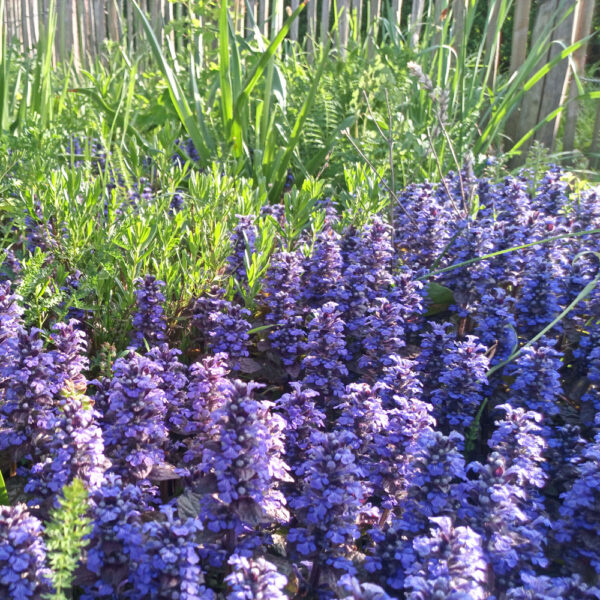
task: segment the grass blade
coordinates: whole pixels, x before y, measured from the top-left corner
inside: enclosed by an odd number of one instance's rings
[[[322,58],[317,73],[314,75],[309,92],[296,119],[290,138],[284,153],[278,162],[274,172],[275,176],[273,185],[269,193],[269,201],[273,203],[278,201],[283,190],[285,177],[292,154],[300,138],[306,118],[310,109],[313,104],[319,84],[329,57],[329,53],[330,41],[328,40],[324,49]]]
[[[1,470],[0,471],[0,505],[2,505],[6,506],[10,504],[9,502],[9,498],[7,490],[4,479],[3,478]]]
[[[230,70],[229,52],[230,42],[229,36],[228,17],[227,0],[222,0],[219,15],[219,75],[221,90],[221,106],[224,130],[226,138],[229,139],[233,117],[233,95]]]
[[[171,100],[179,118],[195,146],[202,160],[206,165],[214,155],[214,145],[210,139],[205,139],[196,120],[204,121],[204,116],[200,114],[195,116],[190,107],[174,71],[171,67],[162,50],[159,42],[149,21],[135,0],[130,1],[141,21],[155,59],[158,65],[167,81]]]
[[[234,150],[237,155],[241,155],[244,141],[242,138],[242,126],[240,118],[246,108],[251,93],[255,87],[270,61],[285,38],[293,22],[300,14],[306,5],[308,0],[305,0],[288,18],[283,25],[281,29],[271,42],[258,61],[248,81],[236,100],[231,136],[234,141]]]

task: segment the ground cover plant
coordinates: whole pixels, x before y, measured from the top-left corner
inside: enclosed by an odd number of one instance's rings
[[[61,239],[71,237],[41,215],[27,216],[29,227],[15,230],[2,267],[2,446],[4,466],[16,465],[17,476],[9,479],[10,505],[2,507],[1,584],[8,598],[71,594],[84,598],[330,597],[335,598],[491,598],[600,597],[597,537],[598,411],[596,360],[598,256],[594,248],[599,219],[597,189],[574,189],[557,167],[534,186],[526,174],[496,183],[464,173],[451,174],[440,183],[410,185],[383,213],[355,214],[337,209],[332,200],[305,201],[305,215],[294,214],[289,200],[232,218],[219,271],[180,313],[166,316],[167,285],[153,274],[142,274],[131,282],[130,326],[112,350],[93,340],[104,337],[93,313],[74,301],[90,273],[59,274]],[[190,207],[149,193],[122,197],[112,224],[140,222],[156,204],[169,223],[183,219]],[[23,318],[29,310],[17,292],[30,289],[28,259],[47,278],[60,277],[60,301],[35,314],[45,329],[30,327]],[[68,543],[55,539],[62,522]],[[94,218],[108,219],[102,205]]]
[[[523,170],[508,171],[507,160],[518,151],[503,138],[503,123],[537,73],[547,39],[537,40],[523,70],[489,83],[481,38],[454,63],[451,31],[428,26],[415,49],[386,23],[374,59],[361,44],[350,45],[343,61],[330,47],[318,48],[311,65],[298,45],[234,35],[224,3],[214,12],[220,47],[204,56],[207,68],[200,71],[196,48],[171,53],[160,47],[147,22],[139,56],[115,46],[87,72],[49,68],[49,49],[2,64],[0,184],[0,598],[93,600],[303,598],[377,600],[600,598],[600,270],[600,189],[556,164],[543,148],[534,147]]]

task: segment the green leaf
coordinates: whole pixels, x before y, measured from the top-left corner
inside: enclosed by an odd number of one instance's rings
[[[51,518],[45,529],[46,545],[48,552],[48,560],[51,570],[51,578],[54,591],[44,597],[49,600],[70,600],[72,596],[72,587],[75,571],[80,563],[83,550],[88,543],[86,537],[92,530],[91,519],[87,516],[88,506],[88,494],[82,481],[75,478],[70,485],[63,488],[63,494],[59,501],[60,507],[51,511]]]
[[[203,162],[208,163],[215,152],[213,141],[208,136],[202,113],[195,116],[190,107],[175,73],[164,54],[152,27],[144,13],[135,0],[131,0],[132,5],[140,18],[153,54],[168,84],[170,98],[180,120],[193,142]],[[199,119],[200,125],[195,121]]]
[[[244,142],[241,116],[247,108],[247,104],[251,93],[255,87],[277,49],[281,45],[287,34],[293,21],[297,18],[304,8],[307,2],[302,2],[294,12],[287,19],[279,32],[271,42],[267,48],[262,54],[242,91],[236,99],[233,124],[231,133],[231,137],[234,143],[235,156],[241,156]]]
[[[0,505],[9,505],[9,498],[6,487],[5,482],[3,478],[1,470],[0,471]]]
[[[444,311],[454,302],[454,298],[452,290],[435,282],[430,282],[427,288],[427,295],[431,303],[426,314],[428,316],[434,315]]]

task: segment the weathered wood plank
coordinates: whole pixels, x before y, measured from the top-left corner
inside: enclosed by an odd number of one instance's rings
[[[487,60],[493,65],[488,83],[494,89],[498,73],[500,54],[501,32],[498,30],[501,4],[501,0],[493,0],[488,15],[488,28],[486,33],[485,46]]]
[[[106,7],[104,0],[95,0],[94,3],[95,21],[96,51],[98,55],[101,53],[104,41],[107,37],[106,24],[106,15],[105,11]]]
[[[32,44],[30,28],[29,7],[29,0],[21,0],[21,9],[22,31],[23,38],[22,39],[24,48],[27,50],[31,48]]]
[[[410,45],[414,48],[418,45],[420,38],[420,33],[423,21],[423,16],[425,5],[425,0],[413,0],[412,10],[411,12],[409,28],[410,34]]]
[[[575,136],[579,110],[579,101],[577,100],[578,90],[573,81],[569,86],[569,100],[566,108],[564,134],[563,135],[563,151],[573,151],[575,148]],[[595,4],[594,0],[580,0],[576,8],[576,13],[574,16],[574,24],[572,42],[584,39],[591,33]],[[572,65],[578,75],[583,75],[585,70],[587,52],[589,45],[587,42],[574,53]]]
[[[268,14],[268,7],[269,3],[268,0],[259,0],[258,17],[258,26],[263,35],[268,38],[269,33]]]
[[[317,2],[309,2],[308,6],[307,25],[307,50],[309,63],[313,64],[315,56],[316,39],[317,21]]]
[[[320,36],[321,43],[325,42],[329,35],[329,27],[331,7],[331,0],[322,0],[321,11]]]
[[[116,0],[108,0],[107,13],[107,26],[109,39],[115,41],[120,39],[120,35],[119,18],[116,3],[115,5]]]
[[[373,60],[375,53],[376,43],[379,27],[378,23],[379,21],[381,10],[381,0],[371,0],[370,6],[368,44],[368,59]],[[418,2],[423,0],[415,0]]]
[[[528,43],[528,38],[531,10],[531,0],[520,0],[516,3],[513,24],[510,70],[511,74],[518,70],[525,60],[527,55]]]
[[[350,0],[338,0],[337,7],[338,5],[338,44],[340,56],[345,58],[349,34],[349,20]]]
[[[468,5],[468,0],[454,0],[452,5],[453,9],[453,46],[459,55],[463,52],[465,39],[464,40],[465,22]]]
[[[515,138],[517,140],[534,127],[564,101],[568,84],[567,75],[568,61],[564,60],[558,64],[539,82],[530,90],[524,99]],[[567,9],[572,8],[577,0],[545,0],[539,6],[533,33],[533,39],[538,39],[549,25],[556,25]],[[559,117],[542,126],[523,147],[522,158],[523,160],[534,139],[540,142],[549,149],[553,149],[559,122]],[[572,38],[573,22],[573,11],[570,16],[562,20],[551,37],[567,46]],[[552,43],[536,68],[539,68],[553,59],[562,49],[561,43]]]
[[[290,31],[290,39],[294,41],[298,41],[299,19],[296,19],[292,24]],[[293,12],[298,8],[299,4],[299,0],[291,0],[291,8]]]
[[[363,4],[362,0],[352,0],[352,11],[353,19],[356,25],[356,29],[354,33],[355,40],[358,41],[361,39],[362,12]]]

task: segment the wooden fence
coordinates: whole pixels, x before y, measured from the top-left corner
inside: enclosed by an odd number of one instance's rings
[[[299,40],[300,31],[305,32],[307,52],[312,56],[315,44],[329,35],[331,26],[335,22],[335,39],[339,52],[343,56],[350,38],[359,39],[362,32],[366,32],[370,57],[375,53],[375,42],[382,15],[391,22],[402,26],[402,33],[411,45],[417,46],[424,27],[429,23],[436,27],[450,14],[456,43],[463,41],[462,33],[466,13],[473,0],[330,0],[311,0],[290,30],[289,39]],[[107,40],[126,42],[129,48],[135,48],[143,35],[129,0],[55,0],[58,17],[54,54],[55,61],[73,59],[76,66],[88,64],[101,54]],[[525,60],[530,42],[528,32],[533,24],[533,40],[553,19],[555,27],[554,40],[540,65],[551,60],[566,46],[589,35],[596,0],[514,0],[510,69],[513,73]],[[574,72],[583,73],[586,59],[585,45],[569,59],[564,59],[527,94],[519,111],[512,115],[505,131],[510,138],[517,139],[568,99],[563,150],[573,150],[577,114],[576,87],[570,84]],[[9,40],[21,44],[25,51],[34,47],[48,18],[51,0],[5,0],[4,20]],[[282,26],[285,14],[297,8],[300,0],[230,0],[235,29],[241,34],[248,33],[255,23],[264,36],[269,37]],[[185,28],[169,27],[186,17],[190,0],[138,0],[161,40],[168,36],[176,48],[185,44]],[[537,139],[553,150],[561,114],[539,129],[529,143]],[[485,51],[494,55],[495,70],[490,77],[495,78],[499,62],[500,39],[488,34]],[[490,0],[490,31],[494,30],[494,19],[498,19],[500,0]],[[572,8],[568,18],[560,20],[555,16]],[[217,43],[205,34],[204,43]],[[533,7],[536,13],[535,23],[530,23]],[[600,131],[600,112],[596,129]]]

